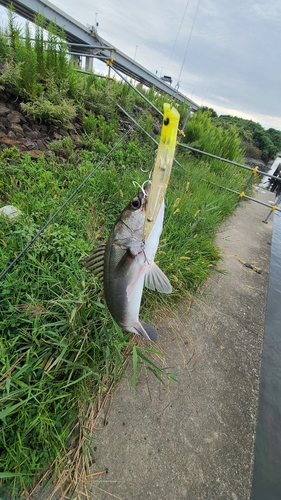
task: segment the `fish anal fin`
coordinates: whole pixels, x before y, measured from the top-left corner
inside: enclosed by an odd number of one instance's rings
[[[172,287],[169,280],[160,268],[153,262],[149,266],[145,275],[144,283],[145,287],[151,290],[156,290],[161,293],[167,293],[167,294],[172,292]]]

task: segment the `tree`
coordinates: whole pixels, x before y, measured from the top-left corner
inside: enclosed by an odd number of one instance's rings
[[[278,147],[278,151],[281,151],[281,131],[277,130],[273,128],[269,128],[266,132],[275,146]]]

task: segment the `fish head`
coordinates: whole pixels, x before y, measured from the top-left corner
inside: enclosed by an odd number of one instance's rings
[[[139,227],[143,228],[148,201],[151,183],[148,182],[143,185],[135,197],[134,197],[123,211],[121,217],[123,222],[129,226],[132,230],[137,231]]]
[[[115,243],[123,248],[129,248],[133,255],[140,253],[143,246],[143,228],[145,220],[149,193],[150,189],[150,183],[145,183],[123,211],[120,216],[113,229],[114,241]]]

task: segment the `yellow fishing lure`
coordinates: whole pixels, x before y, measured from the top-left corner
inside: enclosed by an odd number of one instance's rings
[[[179,120],[180,116],[177,110],[169,104],[165,103],[164,106],[164,113],[161,132],[160,139],[153,171],[146,215],[143,233],[144,242],[147,239],[155,222],[165,195],[171,172],[176,146]]]

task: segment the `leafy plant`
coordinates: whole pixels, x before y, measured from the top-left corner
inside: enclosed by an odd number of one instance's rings
[[[120,82],[106,82],[94,76],[79,75],[68,63],[63,35],[52,25],[46,51],[43,45],[43,20],[38,16],[34,44],[27,29],[25,42],[21,38],[13,17],[9,26],[11,41],[0,49],[5,64],[0,83],[25,96],[24,111],[39,120],[66,123],[81,111],[85,132],[80,139],[82,147],[90,149],[79,151],[79,162],[73,160],[74,146],[70,137],[51,143],[50,148],[55,154],[43,155],[34,162],[28,154],[21,156],[14,147],[0,152],[0,198],[2,204],[14,204],[23,214],[14,220],[0,216],[0,267],[4,269],[64,203],[101,160],[106,160],[73,199],[64,208],[0,283],[0,321],[1,329],[0,352],[0,468],[0,484],[15,500],[25,495],[52,463],[51,474],[65,468],[68,478],[74,482],[88,470],[92,462],[91,437],[96,411],[108,393],[125,373],[126,359],[132,359],[133,383],[136,388],[138,366],[143,364],[163,381],[174,377],[155,362],[152,356],[160,353],[150,347],[139,346],[112,321],[101,295],[101,284],[95,277],[87,275],[80,261],[98,243],[107,239],[110,230],[122,210],[136,192],[132,181],[145,182],[154,163],[155,145],[136,130],[128,132],[121,145],[110,150],[126,123],[120,123],[114,103],[119,102],[128,111],[135,110],[144,128],[151,133],[155,111],[148,112],[149,105],[130,87]],[[219,189],[214,183],[241,191],[249,174],[215,160],[201,160],[179,149],[180,167],[174,167],[166,199],[165,223],[156,259],[172,282],[174,292],[167,300],[150,291],[144,293],[142,314],[162,306],[165,300],[173,304],[188,293],[194,292],[213,269],[220,256],[212,240],[219,225],[235,208],[237,197]],[[198,113],[188,122],[186,140],[218,155],[237,160],[241,158],[240,141],[235,129],[219,129],[208,114]],[[152,88],[142,93],[162,109],[163,97]],[[32,53],[30,70],[32,75],[29,88],[26,81],[28,73],[27,50]],[[182,117],[186,116],[187,106],[179,105]],[[67,158],[63,163],[60,156]]]
[[[25,103],[23,101],[21,104],[22,109],[26,112],[27,115],[42,122],[49,122],[65,124],[69,126],[71,121],[76,115],[77,111],[74,102],[67,98],[66,91],[62,86],[60,89],[50,77],[48,90],[30,101]]]
[[[79,156],[79,151],[76,150],[76,147],[74,143],[71,138],[72,137],[67,136],[62,139],[53,141],[48,145],[48,149],[54,153],[59,157],[69,159],[69,161],[71,161],[76,164],[80,159],[81,162],[80,154]]]
[[[183,142],[196,148],[227,159],[235,162],[243,163],[243,157],[240,138],[235,127],[233,127],[226,129],[216,126],[212,121],[210,113],[205,111],[201,112],[199,109],[199,112],[193,115],[188,121],[184,131],[185,135]],[[206,156],[205,161],[212,166],[212,169],[219,173],[227,168],[226,164],[213,158],[207,157]]]
[[[0,75],[0,83],[2,87],[2,89],[6,89],[6,91],[12,91],[17,89],[20,87],[21,75],[21,71],[22,63],[15,63],[13,60],[9,62],[5,62],[2,71]]]
[[[113,126],[112,119],[110,123],[106,123],[104,116],[100,115],[96,116],[90,111],[88,115],[83,117],[83,126],[87,134],[92,135],[96,138],[100,139],[104,143],[111,143],[117,136],[115,129],[116,127]]]

